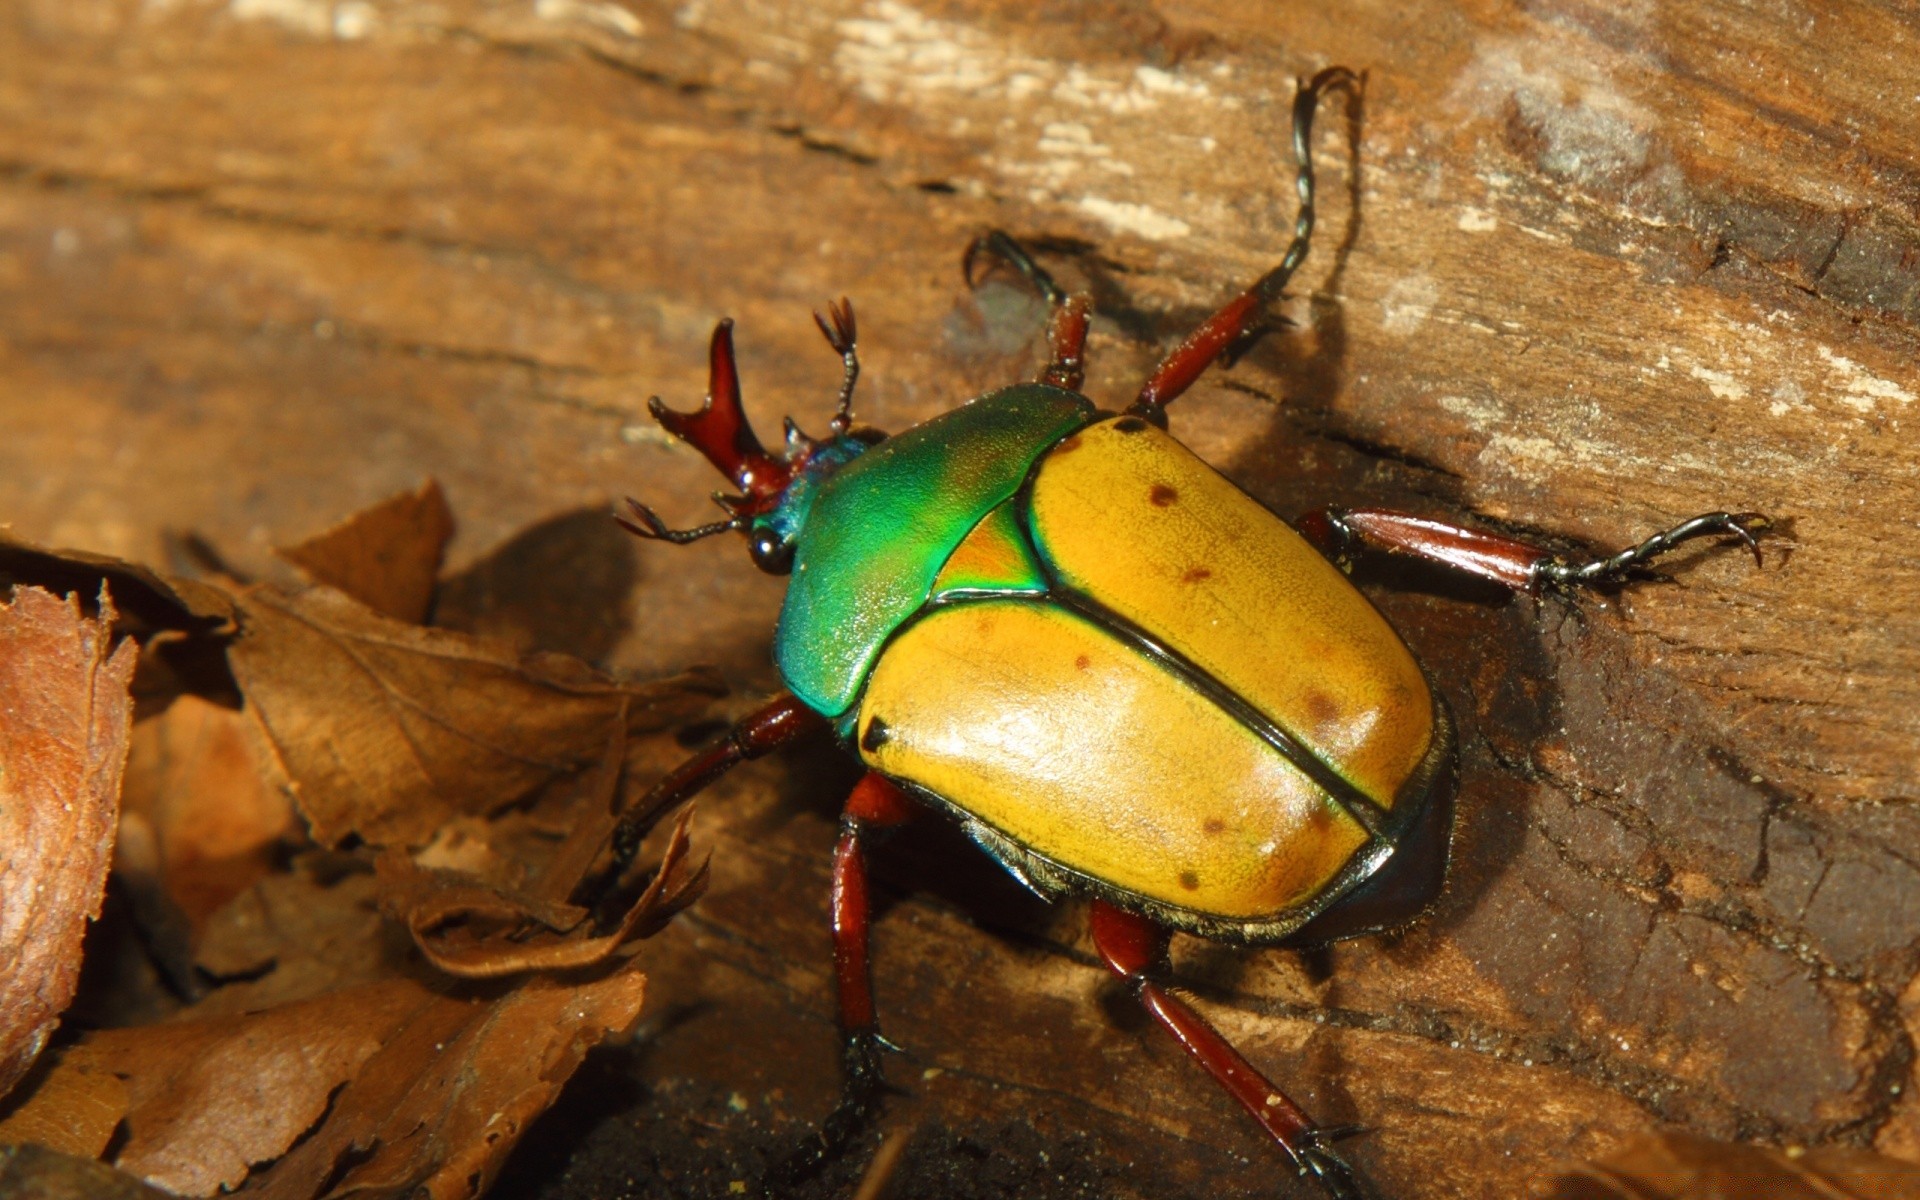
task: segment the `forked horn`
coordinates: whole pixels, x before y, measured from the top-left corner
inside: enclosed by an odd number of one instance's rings
[[[657,396],[649,400],[649,411],[667,431],[696,448],[753,501],[768,502],[778,497],[790,481],[794,471],[788,463],[767,453],[752,430],[742,404],[731,334],[733,323],[729,317],[717,325],[710,344],[710,373],[708,394],[700,409],[689,414],[669,410]]]

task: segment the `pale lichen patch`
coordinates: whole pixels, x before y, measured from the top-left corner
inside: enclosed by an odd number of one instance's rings
[[[1383,328],[1389,333],[1401,336],[1411,335],[1427,321],[1440,295],[1438,284],[1429,276],[1417,275],[1398,280],[1390,287],[1381,302]]]
[[[534,11],[538,19],[559,23],[576,23],[588,25],[631,38],[639,38],[645,30],[639,17],[619,4],[589,0],[535,0]]]
[[[1816,351],[1839,381],[1843,393],[1837,397],[1842,403],[1863,413],[1874,411],[1879,401],[1893,401],[1905,406],[1913,401],[1915,395],[1906,388],[1873,374],[1851,359],[1833,352],[1824,346],[1817,346]]]
[[[1715,370],[1697,365],[1688,368],[1691,377],[1706,383],[1710,393],[1717,399],[1725,401],[1742,401],[1748,396],[1748,388],[1728,372]]]
[[[1492,214],[1481,209],[1470,206],[1466,206],[1461,209],[1456,225],[1459,230],[1472,233],[1489,232],[1496,230],[1499,225],[1498,219]]]
[[[1141,204],[1109,200],[1101,197],[1084,196],[1075,203],[1079,209],[1120,232],[1129,233],[1152,240],[1161,241],[1186,237],[1192,232],[1187,223]]]

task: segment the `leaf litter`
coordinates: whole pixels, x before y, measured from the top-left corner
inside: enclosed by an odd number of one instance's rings
[[[244,581],[225,571],[173,576],[92,553],[50,551],[0,535],[0,582],[14,591],[6,616],[54,623],[22,644],[15,622],[0,627],[0,672],[61,684],[4,693],[43,716],[0,733],[7,801],[0,814],[0,988],[40,997],[31,1020],[0,1024],[0,1141],[39,1149],[0,1149],[0,1191],[19,1185],[100,1195],[99,1162],[177,1195],[476,1197],[593,1046],[635,1027],[646,991],[640,943],[702,891],[707,869],[693,864],[688,811],[663,834],[650,871],[615,891],[630,900],[605,913],[574,902],[605,861],[605,843],[625,803],[645,782],[627,776],[722,693],[713,673],[697,670],[643,683],[611,677],[577,658],[429,625],[452,517],[431,481],[280,553],[308,582]],[[136,1025],[52,1031],[79,978],[82,929],[98,913],[108,862],[141,938],[88,945],[136,945],[174,986],[168,1011]],[[59,900],[58,912],[18,904],[29,879]],[[16,769],[22,753],[53,763],[40,777]],[[29,807],[16,802],[23,780],[45,778]],[[24,745],[29,724],[54,749]]]

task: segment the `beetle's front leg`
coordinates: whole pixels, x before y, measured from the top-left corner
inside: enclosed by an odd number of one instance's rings
[[[1758,538],[1772,527],[1769,517],[1753,512],[1704,514],[1690,519],[1615,554],[1573,562],[1523,540],[1475,530],[1395,510],[1325,508],[1307,514],[1295,522],[1297,528],[1336,562],[1360,549],[1376,549],[1423,559],[1524,592],[1615,583],[1686,541],[1706,536],[1729,535],[1746,544],[1760,564]]]
[[[1077,392],[1085,380],[1084,352],[1090,317],[1090,300],[1085,294],[1068,294],[1019,242],[1006,232],[994,229],[973,240],[963,257],[963,273],[970,286],[976,286],[976,264],[983,257],[997,260],[1014,270],[1050,304],[1051,313],[1047,332],[1050,358],[1038,381]]]
[[[831,905],[834,957],[842,1047],[843,1085],[841,1101],[813,1135],[773,1174],[774,1182],[789,1183],[807,1176],[835,1157],[874,1115],[884,1084],[879,1052],[888,1045],[877,1029],[869,963],[870,911],[864,841],[868,830],[901,824],[914,814],[916,806],[903,790],[882,776],[869,771],[854,788],[845,805],[832,866]]]
[[[764,755],[812,733],[826,731],[829,723],[790,693],[782,693],[735,724],[723,739],[700,751],[664,776],[624,815],[612,834],[612,863],[606,878],[609,886],[615,886],[631,864],[645,836],[671,808],[684,803],[741,762]]]
[[[1167,969],[1169,932],[1147,919],[1097,900],[1091,905],[1090,928],[1098,951],[1108,968],[1128,983],[1143,1006],[1181,1045],[1263,1128],[1291,1158],[1303,1176],[1311,1177],[1333,1200],[1364,1200],[1365,1194],[1353,1169],[1329,1147],[1333,1136],[1259,1072],[1230,1043],[1188,1005],[1152,978]]]

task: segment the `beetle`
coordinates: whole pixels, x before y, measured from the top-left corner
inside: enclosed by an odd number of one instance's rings
[[[622,521],[638,536],[679,544],[726,532],[743,533],[758,568],[790,576],[773,651],[785,690],[664,777],[622,820],[613,838],[616,878],[653,821],[739,763],[828,730],[867,768],[846,802],[832,864],[831,910],[844,1078],[843,1101],[784,1170],[801,1174],[838,1151],[874,1110],[882,1080],[869,965],[865,846],[871,832],[928,809],[951,816],[984,851],[1042,897],[1089,896],[1091,936],[1105,965],[1328,1197],[1364,1196],[1359,1174],[1332,1148],[1335,1137],[1254,1067],[1164,982],[1172,932],[1252,945],[1321,942],[1405,925],[1433,901],[1445,878],[1453,813],[1454,742],[1448,710],[1405,644],[1342,570],[1364,550],[1410,555],[1524,592],[1616,582],[1688,539],[1730,534],[1755,553],[1768,520],[1756,512],[1701,514],[1614,555],[1573,562],[1521,540],[1394,510],[1325,508],[1284,523],[1169,435],[1165,409],[1210,366],[1268,326],[1270,310],[1308,252],[1315,219],[1311,129],[1322,96],[1361,87],[1355,73],[1335,66],[1299,83],[1292,111],[1298,217],[1284,258],[1168,353],[1125,411],[1105,413],[1080,392],[1090,301],[1064,291],[1016,240],[996,231],[974,241],[963,263],[970,284],[982,260],[1012,268],[1049,302],[1049,360],[1037,380],[993,391],[892,437],[853,424],[858,327],[846,300],[814,318],[844,367],[827,438],[810,439],[789,419],[782,453],[765,450],[743,414],[729,320],[712,334],[708,398],[691,414],[650,401],[652,416],[726,475],[740,494],[716,496],[726,519],[676,531],[634,499]]]

